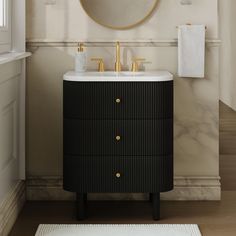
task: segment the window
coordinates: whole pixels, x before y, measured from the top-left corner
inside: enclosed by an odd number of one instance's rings
[[[6,52],[11,50],[11,1],[13,0],[0,0],[0,53]]]
[[[4,13],[3,8],[4,10],[4,4],[3,6],[4,2],[3,0],[0,0],[0,27],[3,27],[4,25]]]
[[[5,15],[5,10],[4,12],[5,6],[4,8],[5,1],[4,0],[0,0],[0,25],[1,29],[3,26],[4,28],[6,24]]]

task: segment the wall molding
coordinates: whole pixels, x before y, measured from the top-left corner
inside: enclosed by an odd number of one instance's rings
[[[63,40],[41,39],[28,39],[26,44],[27,48],[34,47],[76,47],[78,44],[78,42],[84,42],[85,47],[114,47],[117,40],[86,40],[88,39],[83,40],[77,39],[79,40]],[[176,39],[164,40],[156,40],[148,39],[146,40],[120,40],[120,43],[121,41],[123,47],[177,47],[178,45],[178,40]],[[221,44],[221,40],[217,39],[206,39],[206,43],[207,47],[219,47]]]
[[[221,199],[221,189],[220,178],[219,176],[213,177],[188,177],[176,176],[174,182],[175,187],[172,192],[166,193],[161,194],[162,200],[193,201],[203,200],[212,201],[217,201]],[[27,179],[27,200],[75,200],[75,194],[64,191],[62,187],[63,183],[62,177],[58,176],[49,176],[51,177],[43,176],[38,177],[36,176],[32,176]],[[91,200],[147,200],[149,195],[145,194],[89,194],[88,199]]]
[[[25,189],[25,183],[24,181],[20,181],[16,183],[0,206],[0,235],[3,236],[7,236],[10,232],[20,212],[23,207],[26,200]]]

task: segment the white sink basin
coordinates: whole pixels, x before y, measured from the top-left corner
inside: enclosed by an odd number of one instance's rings
[[[161,71],[139,72],[132,72],[128,71],[116,72],[107,71],[109,72],[86,72],[80,73],[72,71],[71,72],[67,72],[64,76],[64,80],[68,81],[89,82],[126,82],[124,81],[131,82],[142,82],[140,81],[147,82],[169,81],[173,80],[173,76],[170,72],[166,71]]]

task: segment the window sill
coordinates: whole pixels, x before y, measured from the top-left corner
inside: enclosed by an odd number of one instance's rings
[[[32,55],[31,54],[30,52],[9,52],[11,53],[0,54],[0,65],[14,61],[26,58]]]

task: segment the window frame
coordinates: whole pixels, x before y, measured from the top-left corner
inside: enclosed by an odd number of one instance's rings
[[[12,0],[2,0],[4,1],[4,5],[3,3],[5,9],[4,10],[3,17],[5,18],[4,21],[5,25],[4,26],[0,26],[0,54],[3,53],[10,52],[12,47],[12,34],[11,30],[12,26],[11,27],[12,15]]]

